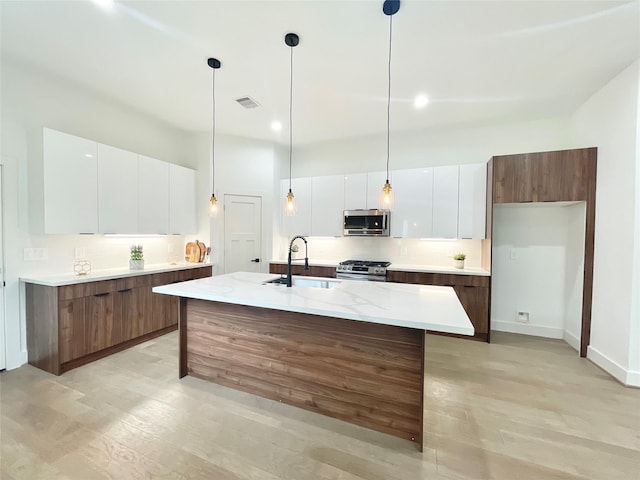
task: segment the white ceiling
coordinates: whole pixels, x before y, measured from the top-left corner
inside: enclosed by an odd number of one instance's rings
[[[216,74],[217,132],[288,142],[289,47],[284,44],[284,34],[293,30],[302,40],[294,52],[294,144],[386,131],[386,110],[388,19],[382,12],[382,1],[116,1],[116,8],[109,13],[88,1],[1,1],[2,61],[16,59],[81,84],[187,131],[209,131],[211,127],[211,71],[205,60],[213,55],[223,62]],[[391,130],[398,131],[453,125],[522,120],[569,113],[640,55],[640,2],[584,1],[433,1],[403,0],[399,12],[393,18],[393,45]],[[247,94],[259,102],[260,108],[246,111],[233,100]],[[412,100],[417,93],[426,93],[432,101],[424,110],[413,109]],[[269,128],[272,120],[280,120],[285,128],[278,135]]]

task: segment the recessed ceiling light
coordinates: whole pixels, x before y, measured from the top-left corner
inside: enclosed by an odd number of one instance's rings
[[[282,129],[282,125],[280,122],[276,121],[273,121],[271,125],[272,130],[277,131],[281,131]]]
[[[106,10],[110,10],[114,9],[115,5],[115,0],[92,0],[93,3],[102,8]]]
[[[424,108],[429,102],[429,100],[427,96],[423,94],[420,94],[415,97],[414,102],[414,107],[417,108]]]

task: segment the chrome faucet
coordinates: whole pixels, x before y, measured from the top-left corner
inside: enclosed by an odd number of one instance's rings
[[[293,244],[296,239],[300,239],[304,241],[305,245],[305,256],[304,260],[305,262],[304,269],[309,271],[308,256],[308,247],[307,240],[302,236],[297,235],[293,237],[290,243],[288,251],[287,279],[286,286],[288,287],[292,287],[292,274],[291,270],[292,256],[292,250]]]

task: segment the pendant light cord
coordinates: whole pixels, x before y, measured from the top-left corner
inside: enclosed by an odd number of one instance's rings
[[[293,82],[293,47],[290,47],[290,94],[289,117],[289,191],[291,191],[292,182],[291,177],[292,179],[292,114]]]
[[[211,157],[211,165],[212,187],[212,195],[215,195],[215,165],[214,161],[215,151],[215,112],[216,108],[215,93],[215,68],[211,70],[213,70],[212,91],[212,101],[213,99],[212,107],[212,137],[211,146],[212,150]]]
[[[389,178],[389,170],[390,148],[390,107],[391,85],[391,65],[392,43],[392,23],[393,15],[389,15],[390,24],[389,29],[389,42],[388,65],[388,89],[387,112],[387,148],[386,171],[386,177],[387,183]]]

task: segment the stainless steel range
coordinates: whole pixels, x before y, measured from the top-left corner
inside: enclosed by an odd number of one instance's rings
[[[346,260],[346,261],[340,262],[336,269],[336,278],[376,281],[386,281],[387,275],[387,268],[391,262],[379,261]]]

